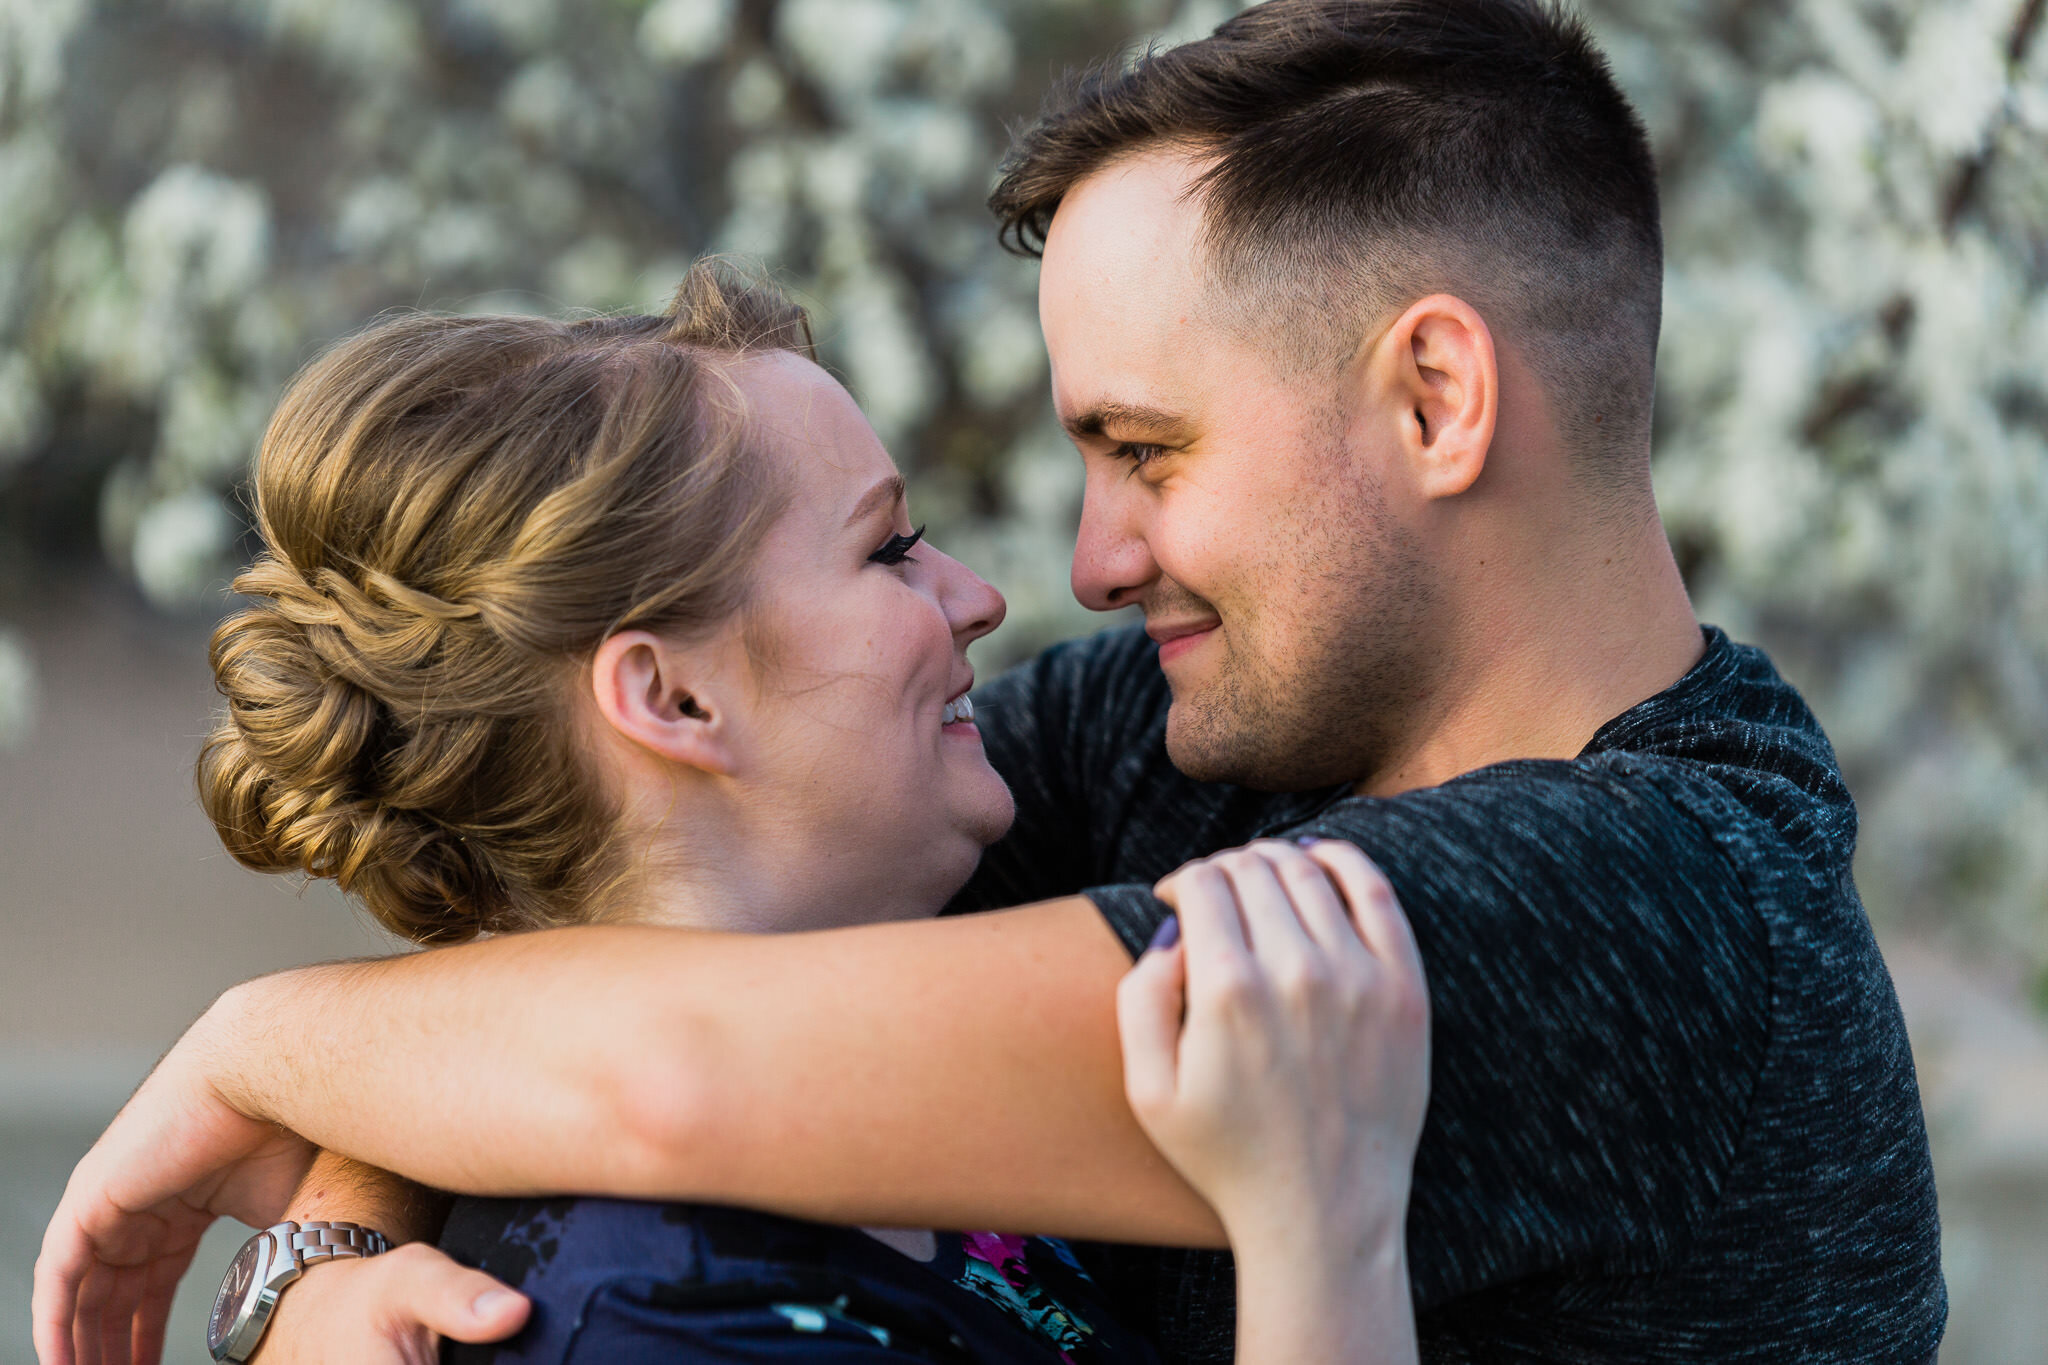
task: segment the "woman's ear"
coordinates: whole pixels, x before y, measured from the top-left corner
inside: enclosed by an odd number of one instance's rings
[[[599,647],[592,660],[591,683],[598,711],[618,735],[667,760],[721,775],[731,775],[733,764],[729,719],[701,685],[712,670],[693,652],[648,631],[633,630],[610,635]]]
[[[1498,359],[1488,327],[1475,309],[1457,297],[1438,293],[1415,302],[1391,327],[1381,348],[1396,401],[1403,405],[1402,440],[1414,471],[1417,489],[1427,498],[1451,497],[1469,490],[1483,470],[1493,440],[1499,405]]]

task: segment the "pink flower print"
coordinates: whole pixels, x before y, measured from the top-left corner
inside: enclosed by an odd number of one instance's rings
[[[1024,1237],[991,1232],[971,1232],[963,1234],[963,1246],[967,1255],[993,1267],[1012,1287],[1023,1288],[1029,1281],[1029,1273],[1024,1260],[1025,1241]]]

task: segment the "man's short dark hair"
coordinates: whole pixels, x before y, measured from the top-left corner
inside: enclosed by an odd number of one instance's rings
[[[1297,346],[1303,324],[1325,319],[1326,358],[1349,357],[1367,326],[1433,291],[1463,296],[1510,336],[1537,369],[1566,440],[1601,472],[1638,484],[1639,465],[1618,458],[1646,451],[1661,300],[1662,251],[1655,167],[1645,131],[1579,19],[1545,0],[1270,0],[1231,19],[1203,40],[1106,64],[1068,80],[1015,143],[990,202],[1011,249],[1037,256],[1063,195],[1086,176],[1128,155],[1163,148],[1214,157],[1194,189],[1203,199],[1206,260],[1227,312],[1247,329],[1282,328]]]

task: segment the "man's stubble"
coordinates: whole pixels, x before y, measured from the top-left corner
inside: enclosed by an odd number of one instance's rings
[[[1204,781],[1225,781],[1263,791],[1295,791],[1371,779],[1412,744],[1417,717],[1426,708],[1441,651],[1431,647],[1432,579],[1419,541],[1390,512],[1378,483],[1361,472],[1325,484],[1326,497],[1290,511],[1291,534],[1270,537],[1277,553],[1256,571],[1257,583],[1226,611],[1163,579],[1146,605],[1155,614],[1176,617],[1217,610],[1227,651],[1211,681],[1187,695],[1176,692],[1167,727],[1168,756],[1187,776]],[[1333,442],[1325,468],[1348,470],[1341,445]]]

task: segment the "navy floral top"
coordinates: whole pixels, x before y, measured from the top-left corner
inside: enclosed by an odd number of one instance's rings
[[[954,1365],[1085,1365],[1110,1361],[1152,1365],[1158,1358],[1145,1340],[1115,1320],[1101,1291],[1062,1241],[985,1232],[939,1233],[935,1258],[920,1263],[860,1231],[718,1206],[588,1198],[514,1199],[457,1199],[440,1244],[460,1261],[492,1273],[530,1297],[533,1313],[522,1333],[500,1345],[445,1344],[442,1360],[463,1365],[557,1365],[707,1362],[945,1362]]]

